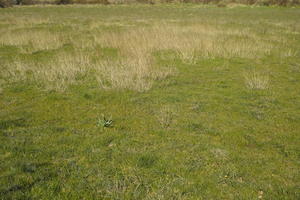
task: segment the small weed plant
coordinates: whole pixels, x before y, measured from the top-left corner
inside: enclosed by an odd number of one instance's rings
[[[110,118],[105,117],[105,115],[103,115],[101,119],[100,117],[97,122],[97,126],[100,127],[105,128],[112,127],[112,125],[113,121],[111,115]]]

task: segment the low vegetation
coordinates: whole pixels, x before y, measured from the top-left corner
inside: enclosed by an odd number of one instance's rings
[[[152,5],[157,4],[178,4],[182,3],[205,4],[216,5],[219,7],[233,7],[241,5],[269,6],[275,6],[273,5],[282,6],[300,6],[300,0],[0,0],[0,7],[9,7],[15,5],[24,5],[47,4],[55,4],[59,5],[74,4],[95,4],[110,5],[115,4],[113,5],[128,4],[148,4]]]
[[[21,6],[0,10],[0,199],[202,199],[300,199],[299,185],[300,77],[300,12],[299,8],[233,6],[221,8],[216,6],[193,4],[160,4],[156,5],[132,4],[128,5],[63,5]]]

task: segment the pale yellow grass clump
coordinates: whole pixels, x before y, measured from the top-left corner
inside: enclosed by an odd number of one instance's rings
[[[128,89],[142,92],[150,89],[154,81],[160,79],[164,79],[172,73],[172,70],[163,68],[156,68],[149,63],[150,59],[142,57],[135,59],[110,61],[108,60],[98,60],[97,62],[93,62],[89,54],[85,53],[65,54],[67,53],[56,56],[47,63],[37,63],[21,61],[17,61],[8,64],[3,68],[2,79],[7,82],[28,81],[35,81],[47,89],[59,91],[64,91],[69,85],[76,84],[81,81],[84,81],[83,76],[89,76],[95,79],[99,83],[99,87],[106,89]]]
[[[26,80],[27,76],[26,77],[27,69],[29,67],[25,66],[25,64],[18,61],[14,61],[13,63],[7,63],[6,65],[2,65],[1,68],[1,82],[11,82],[22,81]]]
[[[47,88],[51,89],[60,90],[64,90],[70,85],[79,82],[78,77],[87,74],[92,67],[89,56],[87,55],[78,53],[77,55],[63,54],[58,56],[50,62],[45,66],[38,65],[34,72],[34,79],[43,82]]]
[[[42,84],[45,88],[54,90],[61,91],[65,90],[68,86],[77,82],[78,76],[86,74],[91,68],[90,58],[86,55],[82,54],[71,55],[67,54],[62,54],[57,56],[53,59],[46,63],[39,63],[16,61],[12,63],[7,64],[3,69],[2,78],[8,82],[25,81],[27,80]]]
[[[57,49],[63,45],[66,38],[58,34],[49,32],[50,31],[42,31],[44,30],[39,31],[26,30],[22,31],[9,31],[3,34],[1,34],[0,39],[0,45],[11,45],[20,47],[24,52],[29,52],[41,50]]]
[[[210,58],[215,57],[220,57],[229,58],[233,57],[254,58],[268,54],[272,50],[272,45],[264,41],[253,33],[240,30],[220,30],[214,27],[206,25],[197,24],[189,26],[181,26],[161,24],[150,27],[139,28],[125,32],[117,33],[110,33],[99,37],[95,37],[96,42],[103,45],[118,48],[127,56],[134,56],[134,57],[147,54],[157,50],[168,49],[172,49],[178,52],[178,55],[184,60],[189,61],[194,60],[198,57]]]
[[[28,80],[33,80],[43,84],[46,88],[58,90],[65,90],[70,84],[75,84],[81,80],[77,77],[88,75],[96,80],[103,89],[126,89],[138,91],[145,91],[151,88],[155,80],[164,79],[174,73],[175,69],[171,66],[165,67],[163,66],[157,67],[153,59],[153,52],[163,50],[170,50],[175,51],[177,56],[185,62],[196,63],[197,59],[218,57],[229,58],[235,57],[250,58],[256,58],[270,53],[273,46],[249,30],[220,29],[220,28],[205,24],[194,24],[187,26],[183,26],[160,23],[149,27],[130,28],[126,31],[116,32],[93,32],[89,35],[77,33],[70,33],[63,35],[44,30],[37,30],[25,29],[17,32],[10,30],[0,35],[0,45],[13,45],[19,47],[26,53],[30,53],[40,50],[58,49],[66,43],[72,43],[77,53],[65,53],[58,55],[54,58],[49,58],[49,62],[43,63],[16,61],[5,66],[3,76],[7,81]],[[120,53],[117,58],[111,59],[95,58],[96,46],[116,48]],[[263,81],[258,82],[261,77],[254,76],[246,79],[250,88],[263,88],[267,83]],[[33,23],[44,23],[38,20]]]
[[[1,13],[0,20],[0,24],[7,24],[14,25],[15,28],[29,28],[34,26],[35,25],[45,24],[53,22],[51,19],[51,18],[43,16],[32,16],[28,15],[25,17],[22,15],[16,15],[16,13]]]
[[[284,51],[282,51],[281,56],[282,57],[284,58],[289,57],[296,57],[299,53],[300,51],[295,50],[288,48]]]
[[[262,90],[269,88],[270,81],[269,80],[269,76],[267,74],[260,72],[256,71],[253,71],[245,73],[244,77],[245,79],[245,83],[247,87],[247,88],[251,89],[255,89]]]
[[[150,58],[146,57],[138,57],[134,59],[126,59],[115,61],[104,61],[99,63],[96,67],[97,71],[96,78],[102,88],[107,89],[112,89],[110,88],[119,89],[129,89],[138,91],[142,92],[147,90],[151,88],[154,81],[157,80],[163,79],[172,74],[173,70],[169,68],[155,68],[151,62]]]

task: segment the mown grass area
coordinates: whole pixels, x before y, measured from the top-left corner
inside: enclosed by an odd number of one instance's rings
[[[228,8],[194,5],[121,5],[117,6],[73,5],[69,6],[39,6],[17,7],[0,10],[0,199],[207,199],[300,199],[299,193],[300,71],[300,8],[235,7]],[[103,116],[113,121],[111,126],[103,128]]]

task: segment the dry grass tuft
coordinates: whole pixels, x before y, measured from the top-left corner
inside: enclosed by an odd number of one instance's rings
[[[174,108],[170,106],[163,106],[159,111],[159,113],[157,115],[157,119],[162,128],[169,128],[174,120],[175,114]]]
[[[255,89],[262,90],[269,88],[269,76],[267,74],[255,71],[252,71],[247,73],[244,75],[245,81],[245,85],[246,83],[247,88],[251,89]]]
[[[54,33],[44,30],[40,30],[22,29],[18,31],[9,30],[0,35],[0,45],[12,45],[17,46],[23,50],[23,53],[30,53],[40,50],[58,49],[63,46],[66,42],[72,43],[77,53],[72,54],[64,53],[55,57],[45,64],[16,61],[5,66],[4,73],[5,80],[11,79],[7,82],[16,81],[33,80],[43,84],[46,88],[58,90],[65,90],[70,84],[74,84],[80,80],[78,77],[90,74],[99,84],[103,89],[128,89],[142,92],[149,90],[152,86],[155,80],[160,80],[174,74],[175,70],[172,66],[160,68],[156,66],[153,60],[153,52],[164,50],[171,50],[176,52],[176,56],[185,62],[194,64],[198,59],[219,57],[228,58],[236,57],[249,58],[257,58],[270,53],[272,45],[249,30],[243,30],[223,29],[209,25],[196,23],[188,26],[173,25],[161,23],[157,23],[152,26],[148,27],[131,28],[126,31],[114,32],[93,32],[89,35],[82,34],[82,37],[72,37],[73,32],[64,36],[59,33]],[[111,59],[95,58],[95,52],[93,49],[97,46],[107,47],[117,49],[120,53],[117,58]],[[264,88],[269,82],[257,74],[247,75],[246,81],[249,88]],[[33,24],[48,23],[49,19],[38,19],[30,23]],[[27,23],[21,20],[19,25],[22,26]]]
[[[58,34],[49,32],[50,31],[33,31],[29,30],[19,31],[12,31],[14,30],[6,32],[3,34],[1,34],[0,39],[0,45],[9,45],[16,46],[20,47],[23,51],[24,52],[28,53],[40,50],[43,50],[56,49],[62,46],[66,40],[67,39]]]
[[[63,91],[70,85],[75,83],[79,81],[79,76],[85,75],[89,70],[91,66],[90,60],[88,56],[83,54],[72,55],[66,54],[62,54],[57,56],[52,60],[47,63],[28,63],[20,61],[16,61],[5,66],[3,72],[2,77],[6,82],[10,83],[20,81],[33,81],[42,85],[46,88],[52,90]]]
[[[108,61],[100,62],[96,69],[97,69],[96,78],[102,88],[107,89],[128,89],[142,92],[150,89],[154,81],[157,80],[163,79],[172,74],[172,69],[167,68],[165,69],[161,68],[157,70],[153,65],[150,58],[145,57],[141,56],[134,59],[125,59],[117,61]]]
[[[50,89],[59,90],[65,90],[69,85],[74,84],[80,81],[80,76],[84,76],[88,73],[92,66],[89,56],[81,53],[77,53],[76,55],[64,54],[58,56],[47,65],[45,66],[38,65],[34,73],[34,79],[43,83],[44,83],[45,87]]]
[[[158,24],[151,27],[140,28],[119,33],[111,33],[95,38],[98,43],[107,46],[121,49],[126,56],[132,56],[136,57],[142,55],[148,54],[154,51],[159,50],[172,49],[177,51],[181,59],[188,61],[192,61],[196,59],[196,57],[205,58],[220,57],[229,58],[234,57],[251,58],[255,58],[269,54],[273,46],[263,41],[263,39],[248,31],[238,30],[220,30],[212,26],[197,24],[185,27],[165,24]]]
[[[155,68],[151,62],[150,58],[140,57],[135,59],[112,61],[104,61],[100,60],[96,63],[92,61],[91,56],[87,53],[77,53],[73,54],[61,54],[56,56],[47,63],[28,63],[20,60],[12,63],[9,63],[3,68],[2,79],[9,83],[20,81],[34,81],[47,89],[59,91],[63,91],[70,85],[83,81],[85,76],[94,77],[102,88],[107,89],[128,89],[142,92],[150,89],[154,81],[166,78],[168,76],[172,73],[172,70],[168,68]]]

